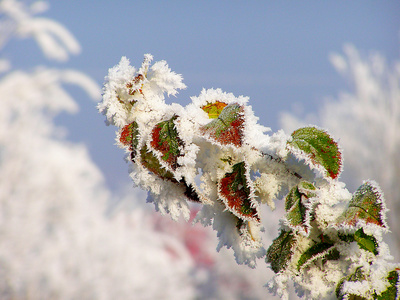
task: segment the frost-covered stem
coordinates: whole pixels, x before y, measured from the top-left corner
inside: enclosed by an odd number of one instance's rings
[[[266,153],[262,152],[262,155],[267,157],[267,158],[276,162],[280,164],[284,165],[285,168],[288,174],[295,176],[298,179],[303,179],[303,177],[301,175],[294,171],[290,170],[286,163],[279,157],[274,157],[273,155]]]
[[[290,278],[297,284],[299,293],[303,293],[313,299],[330,296],[335,293],[340,300],[354,297],[394,299],[398,296],[399,272],[398,266],[389,262],[389,248],[382,241],[382,235],[389,230],[386,221],[386,207],[380,187],[373,181],[367,181],[352,195],[338,179],[342,169],[342,155],[337,142],[323,129],[312,126],[297,129],[289,137],[282,132],[271,137],[264,133],[269,130],[258,124],[251,107],[247,106],[247,98],[225,93],[218,89],[203,90],[199,97],[192,97],[192,103],[185,108],[177,104],[167,105],[164,101],[164,93],[176,94],[178,88],[184,88],[181,76],[170,71],[165,62],[158,62],[150,67],[151,55],[146,55],[142,67],[138,70],[130,66],[127,58],[122,58],[120,64],[110,70],[104,89],[103,101],[98,107],[106,116],[109,123],[119,127],[118,144],[129,152],[133,162],[131,175],[136,184],[150,192],[149,201],[154,202],[156,209],[177,219],[181,215],[189,217],[188,200],[202,203],[202,208],[196,216],[196,220],[215,229],[220,240],[219,248],[223,246],[233,249],[237,262],[254,268],[257,258],[265,257],[276,275],[270,285],[271,291],[286,298],[286,282]],[[273,199],[284,196],[286,214],[282,217],[280,234],[266,250],[261,237],[262,223],[260,204],[267,203],[274,208]],[[285,160],[279,157],[281,153],[291,159]],[[292,170],[300,168],[303,176]]]

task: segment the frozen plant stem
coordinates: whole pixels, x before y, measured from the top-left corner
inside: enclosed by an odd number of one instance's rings
[[[273,155],[265,153],[262,153],[263,155],[267,157],[271,160],[276,161],[274,162],[285,164],[285,162],[280,158],[274,157]],[[287,172],[292,175],[301,180],[302,179],[303,179],[301,175],[300,175],[296,172],[295,171],[291,171],[290,169],[286,167]]]
[[[266,134],[270,129],[259,125],[246,97],[225,93],[218,89],[203,90],[186,108],[178,104],[166,105],[163,95],[176,95],[179,89],[185,88],[181,76],[171,71],[164,60],[151,64],[152,56],[147,54],[141,67],[137,71],[124,56],[118,65],[110,69],[103,90],[103,100],[97,107],[106,117],[108,123],[118,127],[117,145],[126,150],[132,164],[131,176],[136,184],[149,192],[149,199],[162,214],[169,213],[174,220],[182,216],[189,219],[189,200],[201,203],[202,207],[195,220],[216,229],[221,245],[233,249],[237,262],[254,267],[258,258],[264,258],[276,274],[268,284],[270,291],[284,298],[288,297],[286,286],[289,278],[294,281],[298,293],[312,299],[335,297],[339,299],[399,299],[399,266],[392,262],[388,247],[381,238],[388,230],[384,197],[377,183],[369,179],[352,195],[338,179],[342,169],[341,149],[327,131],[314,126],[299,128],[289,135],[280,131],[271,135]],[[260,206],[265,203],[274,208],[274,199],[284,198],[286,214],[281,219],[280,234],[266,250],[261,237],[263,219],[260,214]]]

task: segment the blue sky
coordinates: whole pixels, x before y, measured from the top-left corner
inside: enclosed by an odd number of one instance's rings
[[[166,60],[172,69],[183,76],[187,89],[168,101],[178,102],[184,105],[190,102],[190,96],[197,96],[203,88],[221,88],[225,91],[250,97],[250,103],[262,124],[277,130],[279,113],[300,106],[305,110],[313,110],[329,96],[334,96],[348,87],[344,79],[340,77],[329,63],[328,54],[334,52],[341,53],[344,43],[352,43],[365,55],[377,50],[390,61],[399,58],[400,26],[400,1],[169,1],[123,1],[55,0],[50,2],[50,10],[44,14],[66,26],[75,35],[82,47],[82,54],[71,58],[67,63],[55,63],[45,60],[33,43],[28,41],[15,41],[4,50],[3,55],[10,59],[16,68],[29,69],[40,64],[62,68],[73,68],[83,71],[101,84],[109,68],[117,64],[122,56],[127,56],[135,66],[139,66],[145,53],[153,53],[155,61]],[[106,175],[107,183],[114,190],[130,182],[127,171],[127,166],[122,160],[123,152],[114,145],[114,128],[105,128],[102,115],[97,114],[94,105],[82,91],[72,88],[71,92],[81,107],[80,112],[73,116],[61,115],[56,122],[69,128],[69,139],[87,144],[94,160]]]

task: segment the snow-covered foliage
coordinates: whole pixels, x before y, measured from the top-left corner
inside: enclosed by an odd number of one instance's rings
[[[281,131],[271,135],[266,134],[270,129],[259,125],[246,96],[236,97],[219,89],[204,90],[185,107],[175,104],[168,105],[164,101],[164,93],[176,95],[178,89],[185,88],[181,76],[171,71],[163,60],[151,66],[152,55],[147,54],[140,69],[133,68],[126,57],[109,71],[103,90],[103,100],[97,107],[106,117],[108,123],[118,127],[117,144],[126,151],[131,167],[130,175],[136,184],[149,192],[148,202],[153,202],[157,210],[176,219],[180,216],[189,219],[189,201],[202,205],[194,220],[216,230],[219,241],[218,250],[223,247],[232,248],[237,262],[254,268],[258,258],[265,258],[277,275],[268,284],[269,289],[283,298],[287,298],[287,280],[294,280],[298,295],[313,299],[335,297],[348,300],[354,297],[393,299],[399,296],[399,267],[392,263],[388,247],[382,240],[383,234],[387,232],[385,199],[377,183],[370,180],[364,182],[352,195],[338,179],[342,170],[342,156],[340,147],[328,132],[315,126],[303,127],[288,135]],[[267,249],[264,245],[261,206],[265,202],[274,208],[273,199],[284,198],[286,212],[281,221],[280,234]]]
[[[224,299],[263,298],[265,291],[262,287],[263,277],[268,276],[264,269],[249,276],[249,270],[240,268],[230,256],[222,256],[217,261],[214,249],[217,242],[207,229],[200,225],[194,226],[186,222],[175,222],[161,217],[140,202],[141,194],[125,196],[115,198],[105,186],[103,176],[90,157],[86,146],[68,141],[65,128],[54,125],[54,118],[62,112],[73,113],[79,109],[78,104],[68,93],[65,84],[72,84],[83,89],[90,99],[97,100],[101,97],[101,90],[97,83],[83,73],[75,70],[50,69],[44,66],[31,70],[14,70],[10,61],[0,58],[0,95],[2,107],[0,113],[0,299],[137,299]],[[68,30],[55,21],[39,19],[34,15],[48,8],[43,0],[31,3],[11,0],[1,0],[0,5],[0,50],[15,37],[35,38],[48,59],[64,60],[79,51],[79,45]],[[110,202],[115,201],[122,204],[110,214],[105,214]],[[159,64],[158,72],[165,72],[165,65]],[[168,81],[162,88],[168,89]]]
[[[400,173],[400,155],[398,151],[400,147],[400,135],[398,131],[400,127],[400,60],[387,62],[382,54],[374,52],[369,56],[364,56],[353,46],[349,44],[344,46],[344,54],[331,54],[330,59],[335,69],[349,82],[350,91],[340,93],[336,99],[329,98],[319,108],[318,113],[301,116],[290,113],[283,114],[281,120],[283,128],[290,130],[308,123],[313,122],[330,130],[340,140],[346,163],[343,179],[350,187],[355,189],[364,178],[372,177],[379,182],[384,191],[390,213],[388,220],[392,233],[390,238],[396,257],[400,259],[400,223],[397,217],[400,213],[400,187],[398,180]]]
[[[0,93],[2,100],[0,139],[0,198],[1,208],[0,229],[0,295],[1,299],[107,299],[115,298],[128,299],[133,293],[142,299],[151,298],[192,298],[197,294],[195,277],[189,275],[195,270],[195,263],[182,239],[158,230],[151,215],[140,209],[126,215],[121,213],[109,220],[103,215],[111,193],[105,188],[101,172],[91,160],[84,145],[71,143],[63,138],[63,129],[53,126],[53,118],[58,112],[77,110],[77,103],[65,94],[57,75],[64,72],[53,70],[43,70],[32,73],[14,71],[0,80]],[[162,288],[148,288],[148,282],[162,283]],[[25,85],[26,90],[20,88],[21,82]]]

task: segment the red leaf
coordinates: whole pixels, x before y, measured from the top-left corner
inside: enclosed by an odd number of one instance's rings
[[[218,117],[209,123],[201,127],[200,130],[204,135],[219,143],[223,145],[233,145],[237,147],[242,146],[243,141],[244,117],[244,110],[242,106],[238,104],[231,104],[226,106],[218,116]]]
[[[176,115],[169,120],[158,123],[152,130],[152,139],[150,143],[151,147],[157,151],[161,152],[162,156],[161,158],[175,171],[178,166],[177,159],[181,154],[179,149],[183,144],[182,140],[179,137],[177,131],[175,127],[174,121],[177,117]]]
[[[253,206],[252,192],[247,179],[247,169],[244,162],[241,162],[234,165],[232,173],[226,173],[224,177],[221,179],[218,187],[219,195],[229,210],[234,214],[241,219],[257,221],[260,221],[256,207]]]

